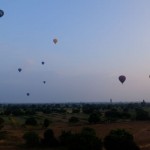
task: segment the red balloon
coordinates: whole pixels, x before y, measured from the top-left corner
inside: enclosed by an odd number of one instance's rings
[[[122,76],[119,76],[119,81],[123,84],[125,82],[126,78],[124,75],[120,75]]]

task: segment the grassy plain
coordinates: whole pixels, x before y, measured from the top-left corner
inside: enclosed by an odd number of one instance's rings
[[[82,114],[83,113],[73,114],[68,113],[66,114],[60,114],[56,113],[48,114],[39,113],[33,116],[38,120],[38,126],[26,126],[24,125],[25,121],[29,116],[23,116],[19,117],[13,116],[8,116],[2,115],[1,117],[5,120],[5,124],[3,128],[2,130],[1,128],[1,133],[4,133],[5,137],[5,138],[1,139],[0,142],[0,149],[3,150],[14,150],[27,149],[22,146],[24,143],[24,141],[22,137],[25,132],[30,131],[34,131],[36,132],[40,135],[41,139],[45,130],[42,125],[45,118],[51,120],[51,125],[50,123],[49,128],[53,129],[55,136],[58,137],[61,133],[62,130],[66,130],[66,131],[70,130],[73,132],[78,132],[84,127],[90,127],[94,129],[95,129],[97,136],[101,138],[102,139],[108,134],[110,130],[115,129],[122,128],[128,131],[133,134],[134,137],[136,142],[141,148],[141,150],[150,150],[150,121],[128,121],[112,123],[91,124],[90,125],[87,121],[88,115]],[[80,119],[79,123],[74,124],[68,123],[68,119],[72,116],[76,116]],[[57,149],[51,149],[54,150],[59,150]]]

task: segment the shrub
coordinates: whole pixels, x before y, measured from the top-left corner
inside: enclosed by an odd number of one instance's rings
[[[0,131],[0,140],[5,139],[7,135],[7,131]]]
[[[46,119],[44,119],[43,127],[47,128],[49,126],[50,122],[50,120]]]
[[[61,135],[59,136],[60,144],[63,146],[69,146],[67,145],[71,142],[73,135],[71,132],[72,131],[62,131]]]
[[[82,133],[75,134],[72,136],[70,142],[68,146],[69,150],[102,150],[102,144],[101,139],[100,139],[97,137],[95,132],[94,129],[88,128],[82,128],[84,129],[80,132]]]
[[[132,135],[123,129],[119,129],[115,130],[112,130],[104,139],[104,146],[106,150],[140,150],[136,144],[135,143]]]
[[[138,108],[134,110],[136,111],[136,119],[139,120],[144,121],[145,120],[149,120],[150,119],[149,114],[148,112],[142,109]]]
[[[113,109],[106,111],[105,114],[106,119],[110,121],[117,121],[115,120],[120,119],[120,112],[116,109]]]
[[[73,108],[72,111],[72,113],[80,113],[80,108]]]
[[[0,117],[0,128],[1,130],[4,126],[4,122],[5,122],[3,118]]]
[[[90,114],[90,115],[88,119],[89,123],[96,123],[100,122],[100,117],[99,113],[94,113]]]
[[[42,145],[46,147],[53,147],[58,146],[58,142],[54,135],[54,134],[52,129],[47,129],[44,133],[44,138],[42,140]]]
[[[32,118],[27,118],[25,122],[25,126],[26,125],[36,126],[37,124],[37,120],[35,118],[31,117]]]
[[[75,123],[79,122],[79,118],[72,116],[73,117],[69,118],[69,122],[71,123]]]
[[[38,134],[37,134],[34,132],[28,132],[23,135],[23,139],[24,139],[27,146],[31,147],[35,147],[39,145],[39,138]]]

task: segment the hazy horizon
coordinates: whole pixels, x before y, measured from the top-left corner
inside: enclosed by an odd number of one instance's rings
[[[0,0],[0,10],[4,10],[4,16],[0,18],[0,76],[0,103],[42,103],[65,102],[107,102],[111,99],[115,102],[135,102],[144,100],[150,103],[150,80],[149,76],[150,72],[150,46],[149,42],[150,38],[150,0],[127,0],[123,1],[117,0],[110,1],[100,0],[80,0],[70,1],[64,0],[60,1],[56,0],[31,0],[14,0],[12,1]],[[126,76],[126,80],[123,85],[119,82],[118,78],[121,74]],[[53,41],[54,37],[58,39],[58,43],[54,45]],[[22,68],[22,72],[18,72],[18,68]],[[25,94],[30,92],[30,97]],[[44,66],[40,63],[44,61]],[[46,84],[42,83],[46,80]]]

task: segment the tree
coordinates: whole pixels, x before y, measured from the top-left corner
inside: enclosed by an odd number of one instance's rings
[[[0,128],[1,130],[4,126],[4,122],[5,122],[3,118],[0,117]]]
[[[36,126],[37,124],[37,120],[33,117],[29,118],[27,118],[25,122],[25,126],[26,125]]]
[[[139,120],[149,120],[150,119],[149,115],[150,114],[146,111],[142,109],[138,108],[136,110],[136,119]]]
[[[50,122],[50,120],[46,119],[44,119],[43,127],[47,128],[49,126]]]
[[[6,135],[7,135],[7,131],[0,131],[0,136],[0,140],[5,139]],[[1,116],[0,119],[0,130],[4,127],[4,122],[5,122],[3,118]]]
[[[24,114],[24,113],[22,109],[16,108],[18,109],[14,109],[12,112],[12,115],[17,116],[25,115]]]
[[[80,108],[73,108],[72,111],[72,113],[80,113]]]
[[[112,108],[114,109],[109,110],[105,112],[105,117],[108,119],[106,120],[113,121],[117,121],[115,120],[120,119],[120,112],[116,109]]]
[[[138,146],[135,143],[132,135],[123,129],[116,129],[118,130],[114,130],[110,131],[110,132],[104,139],[104,146],[106,150],[140,150]]]
[[[96,104],[85,104],[84,106],[83,104],[82,111],[82,112],[86,114],[90,114],[96,112],[100,111],[99,110],[99,106]]]
[[[31,147],[35,147],[39,145],[39,138],[38,134],[32,131],[33,132],[28,132],[23,135],[23,139],[24,139],[27,146]]]
[[[100,139],[97,137],[95,132],[94,129],[90,128],[83,128],[81,132],[82,133],[77,133],[72,135],[71,138],[71,139],[68,145],[68,149],[71,150],[102,150],[102,144],[101,139]]]
[[[60,144],[63,146],[68,146],[68,145],[71,141],[73,137],[73,133],[72,135],[71,131],[62,131],[61,135],[59,137]]]
[[[74,116],[73,115],[70,119],[69,117],[69,122],[71,123],[75,123],[79,122],[79,118],[78,118]]]
[[[44,138],[42,140],[42,145],[46,147],[53,147],[58,146],[58,142],[54,135],[54,134],[52,129],[47,129],[44,133]]]
[[[100,116],[99,113],[94,113],[90,114],[90,115],[88,119],[89,123],[96,123],[100,122],[101,118],[100,120]]]

